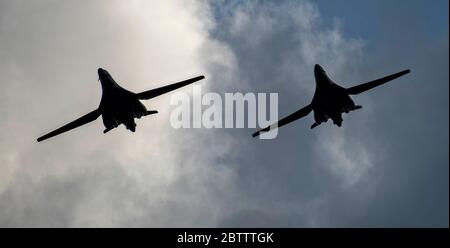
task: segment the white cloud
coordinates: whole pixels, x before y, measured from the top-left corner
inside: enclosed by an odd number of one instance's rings
[[[202,47],[209,44],[208,31],[212,22],[203,2],[172,1],[157,2],[141,1],[128,2],[118,1],[66,2],[52,1],[11,1],[3,4],[7,22],[1,24],[1,50],[5,52],[1,66],[1,111],[3,115],[1,123],[1,147],[0,226],[191,226],[212,226],[231,191],[222,192],[221,189],[230,189],[232,171],[215,163],[217,156],[223,156],[230,147],[226,136],[201,132],[190,134],[190,130],[173,130],[168,123],[169,111],[169,97],[165,96],[145,103],[150,109],[158,109],[160,114],[138,120],[137,132],[133,135],[121,127],[105,135],[100,134],[103,129],[100,118],[94,123],[39,144],[34,141],[40,135],[97,107],[100,99],[100,89],[96,73],[97,66],[106,68],[121,85],[133,91],[145,90],[200,74],[207,74],[200,57]],[[204,80],[205,88],[212,82]],[[214,140],[222,140],[219,145]]]

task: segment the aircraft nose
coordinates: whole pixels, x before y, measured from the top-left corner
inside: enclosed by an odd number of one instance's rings
[[[99,76],[107,74],[106,70],[105,70],[102,68],[98,68],[98,74]]]
[[[323,71],[323,69],[319,64],[315,64],[314,68],[314,72],[317,73],[319,73]]]

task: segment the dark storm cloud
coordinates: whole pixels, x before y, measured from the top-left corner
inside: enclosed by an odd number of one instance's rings
[[[405,6],[382,0],[374,14],[385,14],[378,28],[383,32],[374,34],[377,42],[370,45],[376,52],[368,52],[366,61],[361,67],[361,71],[369,76],[376,76],[374,71],[389,71],[407,67],[412,69],[412,73],[403,85],[398,83],[372,93],[376,115],[370,116],[369,128],[378,136],[387,151],[378,157],[383,159],[377,165],[381,177],[374,200],[366,207],[364,216],[354,219],[344,217],[335,221],[336,224],[374,226],[448,226],[448,95],[449,78],[448,71],[448,23],[440,22],[441,19],[448,19],[448,12],[439,8],[446,0],[432,5],[423,1],[413,1],[408,7],[412,11],[405,11]],[[344,201],[339,204],[343,210],[350,207]],[[335,211],[329,211],[330,216],[336,216]],[[368,16],[370,20],[377,16]],[[430,14],[436,15],[430,19]],[[357,26],[364,26],[360,22]]]
[[[395,20],[395,26],[383,21],[376,27],[383,32],[371,35],[378,36],[379,45],[366,41],[346,36],[345,30],[352,30],[352,26],[364,27],[364,20],[335,25],[320,15],[320,6],[305,2],[284,1],[280,3],[250,1],[245,3],[234,2],[215,6],[216,15],[222,24],[213,32],[214,37],[227,45],[237,58],[237,76],[249,91],[275,91],[280,93],[280,115],[285,115],[308,103],[313,91],[312,65],[320,62],[336,81],[348,86],[411,67],[412,74],[397,82],[364,95],[355,97],[356,102],[364,106],[364,110],[345,116],[344,127],[339,129],[326,125],[317,130],[309,131],[310,117],[281,129],[277,140],[247,141],[233,162],[239,165],[239,187],[245,199],[241,210],[223,220],[221,225],[228,226],[418,226],[448,226],[448,26],[444,24],[430,23],[418,8],[408,12],[394,3],[382,2],[372,18]],[[427,25],[441,25],[442,29],[430,36]],[[231,130],[234,135],[244,138],[249,132]]]
[[[321,215],[314,210],[324,204],[328,204],[328,194],[340,193],[341,188],[351,184],[363,184],[362,176],[371,165],[365,156],[366,144],[351,151],[342,148],[353,143],[351,136],[345,137],[336,132],[319,134],[332,136],[332,140],[321,141],[317,145],[315,141],[323,138],[309,131],[310,118],[297,123],[298,130],[291,126],[281,130],[277,139],[268,141],[252,139],[245,139],[251,132],[247,130],[230,130],[231,135],[240,140],[239,154],[231,158],[231,164],[238,164],[239,187],[242,199],[235,214],[225,218],[220,225],[227,226],[231,225],[250,226],[258,225],[267,226],[269,222],[279,226],[307,226],[324,225],[316,222],[316,218]],[[281,4],[267,2],[260,4],[255,2],[233,5],[232,9],[218,5],[216,10],[222,24],[214,33],[213,37],[226,44],[236,57],[235,77],[228,77],[241,83],[229,82],[235,88],[258,92],[280,92],[279,115],[285,115],[308,103],[312,97],[314,82],[312,70],[314,63],[321,62],[335,75],[342,75],[344,67],[353,71],[356,65],[346,58],[355,58],[357,62],[361,55],[362,41],[343,37],[339,25],[326,26],[322,23],[316,6],[308,2],[292,2],[288,1]],[[334,162],[337,168],[327,166]],[[222,82],[228,78],[218,78]],[[220,77],[218,70],[214,75]],[[260,221],[254,221],[259,216]],[[223,13],[223,9],[230,12]]]

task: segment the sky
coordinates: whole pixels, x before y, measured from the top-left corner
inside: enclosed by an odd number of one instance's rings
[[[142,1],[96,0],[92,1],[20,0],[0,0],[0,192],[0,227],[449,227],[449,78],[448,1],[410,1],[406,4],[395,1],[274,1]],[[137,132],[132,134],[122,126],[104,135],[101,119],[42,143],[35,142],[37,137],[98,107],[102,95],[97,73],[99,67],[107,69],[120,85],[136,93],[201,74],[207,77],[199,83],[204,92],[278,93],[280,117],[289,114],[309,103],[314,92],[313,65],[321,64],[333,80],[346,87],[408,69],[411,73],[385,86],[352,98],[363,109],[344,116],[343,126],[339,128],[327,122],[311,131],[312,115],[280,129],[275,140],[252,139],[253,129],[173,129],[170,124],[170,94],[144,102],[148,109],[159,110],[158,114],[137,120]],[[177,91],[191,94],[192,86]]]

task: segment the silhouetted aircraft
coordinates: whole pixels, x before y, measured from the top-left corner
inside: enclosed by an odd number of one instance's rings
[[[343,88],[332,81],[320,65],[316,64],[314,68],[314,73],[316,84],[316,88],[314,96],[311,103],[301,109],[271,125],[254,133],[252,136],[255,137],[259,135],[263,132],[269,131],[285,125],[306,116],[312,111],[314,111],[314,115],[315,123],[311,125],[311,129],[317,126],[331,118],[334,124],[340,127],[343,121],[342,116],[343,112],[348,113],[348,112],[362,108],[362,107],[355,104],[349,95],[355,95],[366,91],[409,73],[411,70],[405,70],[389,76],[348,88]]]
[[[97,119],[101,114],[105,128],[104,133],[106,133],[123,123],[129,131],[135,132],[136,126],[134,118],[140,118],[147,115],[156,114],[158,111],[147,111],[146,107],[138,100],[147,100],[158,96],[203,79],[206,77],[200,76],[183,81],[147,91],[136,93],[131,92],[119,86],[107,71],[101,68],[98,69],[99,80],[102,86],[102,96],[99,108],[66,125],[39,138],[36,140],[39,142],[57,135],[93,121]]]

